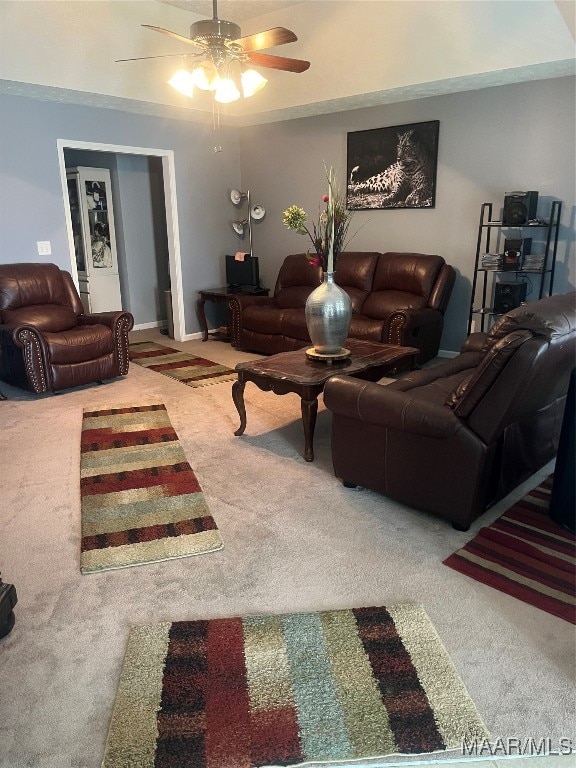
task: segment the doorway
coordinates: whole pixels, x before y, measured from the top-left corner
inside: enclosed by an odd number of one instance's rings
[[[172,150],[155,149],[58,139],[57,143],[63,198],[66,214],[66,223],[69,247],[70,263],[70,271],[77,287],[79,286],[71,218],[69,214],[65,150],[77,150],[123,156],[145,156],[152,162],[160,162],[162,172],[168,259],[168,268],[170,283],[170,292],[174,338],[179,341],[185,341],[185,324],[179,234],[175,177],[174,155]]]

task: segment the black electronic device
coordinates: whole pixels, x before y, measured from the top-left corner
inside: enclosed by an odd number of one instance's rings
[[[505,194],[502,218],[502,224],[505,226],[522,226],[527,225],[529,221],[536,219],[538,196],[538,191],[529,191],[525,192],[519,191],[509,193]]]
[[[244,253],[244,258],[240,259],[233,255],[226,255],[226,281],[229,290],[239,292],[260,287],[259,268],[258,258]]]
[[[494,285],[494,311],[498,314],[504,314],[515,308],[520,306],[526,299],[527,287],[527,283],[520,281],[513,281],[509,282],[499,282]]]
[[[0,577],[0,638],[6,636],[13,628],[15,621],[13,609],[17,602],[16,590],[14,585],[3,583]]]

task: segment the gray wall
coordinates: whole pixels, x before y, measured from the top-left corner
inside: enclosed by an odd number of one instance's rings
[[[401,210],[357,212],[351,228],[363,227],[352,243],[353,249],[417,251],[442,254],[459,272],[447,316],[441,349],[457,351],[465,335],[481,202],[493,202],[498,214],[505,192],[530,188],[540,191],[539,215],[546,215],[553,197],[564,202],[555,290],[556,294],[576,287],[574,256],[575,188],[575,78],[563,78],[462,93],[235,130],[222,128],[216,143],[211,126],[12,96],[0,95],[0,263],[37,260],[36,240],[52,240],[52,261],[67,269],[70,263],[56,147],[57,138],[151,148],[173,149],[175,156],[186,323],[188,334],[199,330],[194,309],[198,289],[224,284],[224,255],[241,247],[229,224],[238,215],[228,198],[230,188],[250,189],[252,200],[265,205],[267,217],[254,225],[254,253],[259,257],[263,283],[272,288],[284,255],[305,250],[307,241],[282,227],[282,210],[296,202],[314,216],[325,187],[323,161],[335,167],[342,185],[345,180],[347,132],[431,120],[440,120],[436,207],[432,210]],[[222,144],[223,152],[214,153],[214,143]]]
[[[200,330],[194,313],[198,289],[222,284],[224,273],[224,256],[236,243],[230,230],[229,189],[241,186],[237,131],[222,127],[217,140],[223,152],[214,153],[215,139],[212,126],[188,122],[132,114],[119,111],[36,100],[24,97],[0,95],[0,263],[49,260],[68,270],[70,261],[65,221],[65,207],[58,166],[57,139],[82,141],[174,151],[186,324],[187,334]],[[38,257],[36,247],[36,240],[51,240],[52,257]]]
[[[365,211],[356,212],[349,231],[363,227],[350,245],[354,250],[409,251],[440,254],[457,269],[458,277],[448,310],[441,349],[458,351],[466,332],[481,203],[494,202],[494,216],[499,216],[505,192],[516,190],[538,190],[540,194],[539,216],[548,215],[552,198],[563,200],[555,294],[571,290],[576,286],[574,232],[575,204],[575,78],[561,78],[430,98],[242,129],[241,143],[242,183],[267,210],[266,218],[254,230],[254,253],[260,257],[260,273],[266,286],[273,287],[280,263],[286,254],[305,251],[310,245],[308,239],[288,231],[282,224],[282,211],[292,204],[299,204],[315,219],[319,202],[325,190],[323,161],[335,167],[342,190],[345,185],[347,132],[433,120],[440,120],[436,205],[434,209]]]

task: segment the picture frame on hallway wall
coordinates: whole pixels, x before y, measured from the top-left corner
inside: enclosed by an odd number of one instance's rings
[[[352,210],[415,208],[434,208],[435,204],[439,127],[438,120],[347,133],[347,209]]]

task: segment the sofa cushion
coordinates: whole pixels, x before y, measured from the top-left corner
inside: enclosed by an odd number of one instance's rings
[[[476,369],[466,376],[448,396],[445,404],[454,410],[455,414],[461,418],[467,418],[495,381],[509,360],[519,347],[532,337],[532,333],[527,330],[519,330],[508,334],[505,338],[498,339],[484,355]]]
[[[353,313],[361,313],[365,300],[372,288],[374,273],[380,254],[375,252],[347,252],[340,253],[336,264],[335,279],[338,285],[345,289],[350,297]]]
[[[275,288],[274,296],[277,306],[281,308],[303,307],[309,294],[321,283],[321,270],[308,262],[305,254],[297,254],[286,257],[280,269]]]
[[[412,310],[425,308],[427,304],[426,298],[422,296],[415,294],[398,290],[391,289],[387,290],[378,290],[371,293],[364,303],[363,310],[364,315],[381,320],[386,319],[392,313],[399,310],[407,309]]]
[[[382,341],[383,324],[381,320],[374,319],[363,314],[353,314],[349,331],[349,336],[358,339],[378,342]]]
[[[265,334],[281,334],[282,321],[284,312],[276,307],[267,305],[255,305],[246,306],[242,314],[242,325],[244,330]]]
[[[377,265],[374,278],[373,290],[394,290],[416,294],[428,300],[441,268],[445,262],[443,258],[437,255],[431,255],[415,253],[405,253],[392,252],[382,254]]]
[[[282,311],[281,332],[284,336],[305,341],[310,341],[310,337],[307,328],[304,308],[289,308]]]
[[[44,339],[50,351],[50,362],[54,365],[81,363],[88,361],[92,362],[114,352],[114,337],[110,328],[100,324],[89,326],[80,326],[58,333],[44,333]]]

